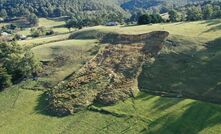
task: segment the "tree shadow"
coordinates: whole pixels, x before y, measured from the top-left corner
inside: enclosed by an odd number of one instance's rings
[[[160,97],[159,99],[154,102],[154,106],[152,107],[152,111],[155,112],[159,112],[164,111],[177,104],[184,100],[185,99],[177,98],[172,98],[164,97]]]
[[[207,24],[207,26],[211,26],[216,25],[221,23],[220,19],[216,19],[212,20],[207,20],[200,23],[203,24]]]
[[[213,32],[215,32],[221,30],[221,21],[218,19],[215,20],[208,20],[201,23],[202,24],[206,24],[208,26],[212,26],[212,27],[202,33]]]
[[[140,93],[139,94],[139,95],[134,98],[137,100],[148,100],[155,97],[156,96],[153,96],[142,92]]]
[[[180,97],[197,99],[217,103],[221,103],[220,89],[221,87],[221,66],[220,62],[221,56],[221,38],[219,38],[207,43],[206,50],[196,51],[193,49],[184,53],[177,53],[163,54],[151,65],[146,64],[143,66],[143,70],[138,80],[139,84],[138,83],[139,88],[151,94],[156,93],[159,95],[164,92],[167,93],[172,93]]]
[[[168,114],[152,122],[149,129],[147,130],[143,130],[143,133],[154,134],[154,133],[161,134],[197,134],[207,128],[209,128],[221,123],[220,119],[221,117],[221,107],[213,104],[211,104],[200,102],[194,102],[190,104],[192,105],[186,106],[187,108],[183,113],[174,117],[173,113]],[[159,123],[160,125],[162,127],[159,127]]]
[[[34,109],[36,114],[41,114],[47,116],[59,118],[62,118],[59,116],[55,115],[51,113],[49,109],[48,96],[46,92],[44,93],[39,95],[37,102],[38,102]]]
[[[217,25],[203,32],[203,33],[210,32],[215,32],[221,30],[221,24]]]

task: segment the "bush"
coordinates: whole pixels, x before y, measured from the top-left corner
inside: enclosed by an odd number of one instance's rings
[[[138,25],[148,24],[153,23],[159,23],[164,22],[163,18],[158,14],[150,14],[152,15],[146,14],[141,15],[138,19]]]
[[[2,91],[6,88],[11,86],[12,85],[11,80],[12,79],[11,75],[8,74],[6,69],[1,67],[0,68],[0,91]]]
[[[38,27],[37,29],[33,28],[31,30],[31,36],[33,37],[37,37],[41,36],[50,35],[54,34],[54,31],[46,28],[47,27]]]

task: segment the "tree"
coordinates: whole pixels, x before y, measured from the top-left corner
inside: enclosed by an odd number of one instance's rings
[[[178,14],[176,10],[170,10],[169,13],[169,18],[171,22],[175,22],[178,21]]]
[[[14,42],[12,43],[0,43],[0,62],[2,63],[2,67],[4,67],[7,71],[8,74],[12,76],[12,82],[16,82],[21,80],[24,78],[29,78],[33,76],[33,75],[37,73],[41,70],[41,66],[40,62],[37,61],[34,56],[33,53],[30,52],[30,50],[26,50],[19,45]]]
[[[31,31],[31,36],[33,37],[37,37],[41,36],[46,35],[47,31],[48,30],[44,27],[39,27],[37,28],[32,28]]]
[[[76,21],[78,20],[72,19],[70,20],[68,20],[65,25],[65,27],[69,29],[70,32],[71,30],[71,28],[76,27],[78,22]]]
[[[213,10],[213,6],[211,4],[207,4],[203,9],[202,11],[203,13],[203,18],[206,19],[211,19],[213,16],[214,11]]]
[[[153,19],[151,19],[151,23],[159,23],[163,22],[163,20],[161,16],[159,15],[161,14],[154,14],[156,13],[152,14],[149,16]]]
[[[215,18],[220,18],[221,16],[221,10],[220,6],[216,5],[215,5],[213,9],[214,9],[213,16]]]
[[[39,21],[37,16],[34,14],[30,14],[32,15],[27,16],[27,20],[29,21],[30,25],[31,25],[35,26],[38,25]]]
[[[143,14],[145,15],[141,15],[138,19],[138,25],[149,24],[152,22],[152,17],[148,14]]]
[[[202,13],[202,11],[200,7],[198,6],[194,6],[190,8],[187,10],[187,18],[186,16],[187,21],[194,21],[201,20],[203,18]]]
[[[0,17],[4,18],[8,17],[8,15],[5,9],[1,9],[0,12]]]
[[[27,51],[21,59],[21,60],[18,67],[20,68],[18,68],[22,73],[23,77],[29,78],[36,75],[36,73],[40,71],[41,69],[41,64],[35,59],[34,55],[31,51]]]
[[[54,8],[53,14],[56,16],[54,17],[59,17],[63,15],[63,10],[61,8],[57,8],[55,10]]]
[[[12,84],[11,79],[12,79],[11,75],[8,74],[6,69],[2,67],[0,67],[0,91],[2,91],[6,88],[10,87]]]
[[[155,23],[159,23],[164,21],[160,15],[158,14],[154,14],[148,15],[150,14],[143,14],[145,15],[141,15],[138,19],[138,25],[146,24]]]

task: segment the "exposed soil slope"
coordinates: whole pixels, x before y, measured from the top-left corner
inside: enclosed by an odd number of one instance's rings
[[[102,48],[98,54],[85,65],[77,72],[65,82],[60,83],[55,89],[49,92],[49,100],[50,110],[55,114],[61,116],[71,114],[83,109],[92,104],[98,102],[102,104],[109,105],[116,103],[120,100],[124,100],[135,95],[138,90],[137,85],[137,78],[141,71],[143,62],[147,59],[156,56],[163,46],[163,42],[170,33],[162,31],[158,31],[140,35],[106,35],[102,41],[108,37],[109,40],[105,42],[109,44]]]

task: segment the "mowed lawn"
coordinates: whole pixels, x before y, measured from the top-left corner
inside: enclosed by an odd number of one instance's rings
[[[115,114],[124,115],[120,117],[117,117],[110,114],[103,114],[98,112],[88,111],[84,111],[74,114],[74,115],[61,118],[50,116],[44,111],[47,107],[43,93],[39,91],[34,91],[14,88],[0,94],[0,104],[1,108],[0,113],[0,132],[3,134],[61,134],[108,134],[119,133],[136,134],[138,133],[153,134],[216,134],[221,133],[221,106],[187,99],[161,98],[163,97],[154,96],[142,93],[134,99],[129,99],[114,106],[104,107],[98,107]]]
[[[44,37],[35,38],[31,39],[23,40],[18,41],[18,44],[26,46],[32,46],[44,44],[46,43],[59,41],[68,39],[68,38],[70,34],[63,34],[59,35]]]

